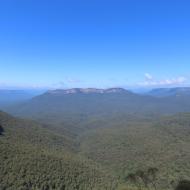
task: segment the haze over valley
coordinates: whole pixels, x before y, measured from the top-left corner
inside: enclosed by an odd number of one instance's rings
[[[190,190],[190,53],[190,1],[183,0],[60,0],[1,0],[0,5],[0,148],[0,190]]]

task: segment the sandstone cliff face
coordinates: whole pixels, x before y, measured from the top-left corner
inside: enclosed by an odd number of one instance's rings
[[[122,88],[113,88],[105,89],[89,88],[75,88],[71,89],[65,89],[67,90],[61,89],[49,91],[46,93],[51,94],[71,94],[82,93],[86,94],[95,93],[101,94],[108,93],[127,93],[128,91]]]

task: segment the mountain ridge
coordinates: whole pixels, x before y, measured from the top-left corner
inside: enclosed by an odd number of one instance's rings
[[[150,95],[156,97],[162,97],[177,96],[183,96],[190,95],[190,87],[176,87],[174,88],[159,88],[153,89],[150,91],[146,93],[146,95]]]
[[[134,117],[138,115],[145,117],[151,115],[151,117],[156,116],[168,114],[174,114],[180,112],[190,112],[190,104],[189,100],[190,96],[175,96],[160,98],[148,95],[137,94],[121,88],[102,89],[86,88],[88,89],[74,88],[75,89],[60,90],[62,89],[49,91],[41,95],[35,97],[30,100],[18,105],[12,106],[3,111],[5,111],[16,116],[27,118],[40,120],[45,123],[49,123],[55,124],[55,121],[59,126],[63,123],[72,124],[76,131],[76,127],[80,123],[82,128],[86,120],[104,116],[104,117],[117,116]]]
[[[106,89],[92,88],[72,88],[70,89],[62,89],[50,90],[45,93],[46,94],[62,95],[65,94],[76,94],[80,93],[85,94],[97,93],[97,94],[114,93],[133,93],[123,88],[110,88]]]

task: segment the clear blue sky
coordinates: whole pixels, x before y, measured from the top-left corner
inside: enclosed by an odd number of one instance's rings
[[[53,87],[57,88],[82,87],[101,87],[122,86],[129,87],[133,86],[137,87],[160,86],[178,86],[190,84],[190,0],[0,0],[0,87]]]

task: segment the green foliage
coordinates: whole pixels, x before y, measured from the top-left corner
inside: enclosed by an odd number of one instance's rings
[[[81,154],[86,156],[105,167],[110,169],[114,173],[122,179],[126,178],[129,174],[134,173],[138,170],[146,171],[147,168],[159,168],[159,175],[157,181],[158,189],[172,188],[170,184],[171,180],[177,181],[180,179],[190,179],[190,140],[189,136],[190,132],[190,114],[180,114],[175,116],[165,117],[153,121],[149,120],[128,121],[124,118],[119,120],[112,119],[108,120],[105,128],[97,128],[81,136],[80,140],[81,144],[80,146]]]
[[[157,174],[159,170],[156,168],[147,168],[149,169],[145,171],[139,170],[134,173],[130,173],[127,177],[126,179],[127,183],[128,181],[135,185],[139,190],[143,189],[141,188],[143,187],[149,189],[153,189],[157,190],[157,184],[156,186],[157,178]]]
[[[65,121],[70,122],[73,117],[75,121],[82,122],[89,117],[91,118],[104,116],[108,117],[117,115],[121,115],[125,116],[130,115],[144,114],[149,115],[156,115],[169,114],[181,112],[185,112],[190,111],[189,95],[185,96],[174,96],[161,98],[157,98],[150,96],[141,95],[130,92],[116,93],[91,93],[87,94],[83,93],[63,94],[59,93],[57,95],[57,91],[51,91],[53,92],[43,94],[32,99],[24,103],[11,107],[7,110],[11,113],[16,115],[21,116],[38,119],[42,119],[50,121],[65,122]]]
[[[99,166],[89,160],[79,156],[75,152],[72,142],[68,141],[64,136],[56,134],[39,125],[34,122],[16,119],[9,116],[4,113],[0,113],[0,124],[4,127],[5,131],[4,136],[0,136],[0,150],[1,154],[0,159],[0,190],[30,190],[74,190],[100,190],[107,189],[114,190],[116,185],[116,180]]]
[[[181,180],[178,184],[176,188],[176,190],[190,190],[190,181],[186,180]]]
[[[33,119],[41,123],[34,122],[12,118],[2,113],[0,123],[4,129],[4,135],[0,137],[2,157],[1,180],[0,184],[7,185],[9,189],[29,188],[32,183],[31,189],[66,189],[73,190],[78,189],[89,190],[93,189],[108,190],[116,190],[117,184],[119,189],[125,190],[148,189],[168,190],[174,188],[179,179],[189,180],[190,176],[190,140],[189,136],[190,132],[190,114],[186,113],[173,116],[163,116],[163,114],[170,114],[185,111],[190,111],[189,97],[185,96],[177,96],[158,98],[137,95],[132,93],[120,94],[75,94],[58,96],[53,94],[45,94],[35,98],[30,101],[11,109],[14,114],[27,118]],[[28,185],[27,187],[20,183],[22,181]],[[130,180],[126,181],[127,176]],[[160,171],[157,173],[156,168]]]
[[[0,124],[0,134],[1,136],[4,130],[2,126]]]

